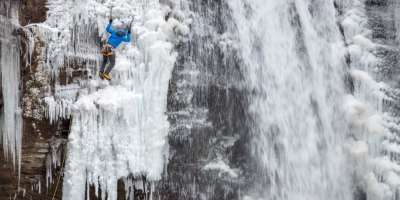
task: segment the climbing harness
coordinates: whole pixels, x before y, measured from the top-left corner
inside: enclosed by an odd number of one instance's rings
[[[101,52],[102,55],[108,57],[113,55],[114,54],[113,47],[111,45],[107,44],[105,44],[102,49]]]

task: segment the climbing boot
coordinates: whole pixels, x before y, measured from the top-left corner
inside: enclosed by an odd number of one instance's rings
[[[99,75],[100,79],[104,80],[105,78],[104,77],[104,73],[103,72],[99,72]]]
[[[110,73],[103,73],[102,75],[104,80],[105,79],[109,81],[111,80],[111,78],[109,74]]]

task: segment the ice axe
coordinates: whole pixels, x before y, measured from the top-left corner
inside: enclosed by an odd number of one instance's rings
[[[129,24],[128,29],[129,34],[131,32],[131,28],[134,21],[134,17],[133,16]]]
[[[133,16],[129,24],[129,30],[130,30],[134,21],[134,16]]]
[[[110,8],[110,19],[109,20],[111,24],[113,20],[113,14],[112,16],[113,12],[112,14],[113,8],[114,7],[113,4]]]

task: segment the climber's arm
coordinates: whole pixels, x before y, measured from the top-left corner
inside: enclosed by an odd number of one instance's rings
[[[113,6],[111,6],[110,10],[109,23],[106,28],[106,31],[111,34],[114,34],[114,30],[112,28],[113,16],[112,12],[113,10]]]
[[[106,28],[106,31],[111,34],[115,33],[114,32],[114,30],[112,28],[112,19],[110,19],[110,21]]]

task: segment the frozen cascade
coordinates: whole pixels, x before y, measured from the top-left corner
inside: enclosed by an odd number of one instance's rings
[[[3,148],[6,158],[12,160],[14,167],[20,172],[21,149],[22,131],[22,121],[20,103],[20,88],[19,90],[20,82],[20,50],[18,45],[19,43],[18,39],[13,35],[12,31],[18,26],[14,20],[4,17],[0,14],[0,61],[2,82],[3,106],[1,117],[1,127],[2,127],[0,140],[3,144]]]
[[[66,166],[66,177],[64,183],[63,199],[84,199],[86,179],[90,183],[99,184],[103,192],[102,197],[106,197],[106,191],[109,199],[116,199],[117,185],[117,179],[131,175],[145,175],[150,180],[159,180],[163,168],[167,150],[166,139],[169,126],[165,115],[168,84],[175,57],[171,52],[173,45],[162,40],[166,37],[162,31],[149,27],[150,30],[145,29],[139,37],[138,45],[145,48],[139,53],[133,47],[127,47],[126,52],[119,52],[114,76],[118,85],[109,86],[88,95],[80,97],[75,105],[77,110],[73,115],[73,119],[68,147],[69,151]],[[154,11],[148,16],[159,16],[152,23],[164,23],[161,13]],[[125,58],[121,55],[134,55],[138,55],[133,58]]]
[[[237,32],[238,44],[244,64],[244,69],[247,80],[246,84],[250,91],[254,91],[254,95],[250,97],[250,109],[255,121],[253,126],[252,155],[258,161],[256,173],[260,175],[254,186],[255,190],[245,196],[249,199],[328,200],[347,200],[352,199],[351,171],[347,163],[348,159],[345,152],[346,138],[348,132],[346,123],[344,119],[345,113],[343,105],[346,96],[345,77],[346,68],[345,57],[345,47],[336,22],[336,14],[333,1],[311,1],[299,0],[293,1],[285,0],[281,1],[269,0],[232,0],[227,3],[232,11],[234,26],[232,32]]]
[[[168,146],[166,141],[169,127],[166,113],[168,84],[177,54],[173,51],[176,34],[184,35],[187,31],[187,26],[172,17],[167,21],[163,20],[168,10],[154,0],[136,1],[107,1],[93,0],[81,2],[52,0],[48,4],[49,9],[47,22],[40,24],[34,25],[35,33],[46,39],[47,51],[46,66],[56,83],[56,91],[43,99],[47,106],[47,116],[51,122],[71,117],[72,121],[71,130],[69,136],[68,149],[63,188],[63,199],[84,199],[90,185],[95,185],[96,195],[109,199],[117,199],[117,181],[121,178],[125,177],[145,175],[148,181],[160,180],[167,158]],[[99,80],[97,73],[100,59],[95,39],[102,34],[106,26],[111,5],[113,6],[113,16],[127,22],[135,15],[135,20],[132,28],[134,45],[124,45],[117,50],[116,66],[112,73],[113,80],[109,83]],[[60,72],[66,71],[68,77],[68,69],[77,63],[85,66],[89,79],[63,86]],[[96,194],[100,188],[103,194]],[[126,179],[127,185],[130,179]]]

